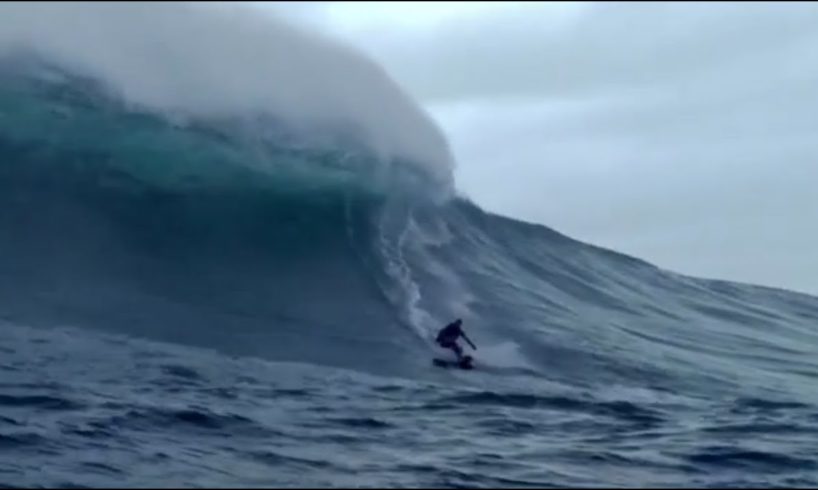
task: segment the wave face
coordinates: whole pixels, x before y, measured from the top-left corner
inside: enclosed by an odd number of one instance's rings
[[[54,5],[2,6],[0,109],[0,313],[9,324],[49,327],[64,326],[211,349],[230,355],[351,369],[412,380],[440,381],[441,372],[430,368],[431,338],[442,323],[461,316],[477,345],[478,375],[457,381],[479,385],[482,391],[454,394],[446,403],[527,410],[542,406],[593,414],[614,411],[642,417],[634,392],[700,400],[732,398],[774,406],[813,407],[818,299],[786,291],[680,276],[636,259],[572,240],[550,229],[489,214],[453,193],[452,166],[445,141],[417,108],[380,71],[345,50],[285,29],[270,35],[253,22],[215,51],[195,32],[223,21],[209,10],[191,14],[190,24],[178,20],[190,7],[175,5],[150,6],[151,17],[135,5],[82,7],[47,46],[35,34],[66,13]],[[99,40],[105,33],[87,31],[75,38],[69,36],[97,14],[132,19],[134,32],[153,18],[157,37],[172,22],[174,39],[157,59],[142,56],[127,30],[121,37],[132,51]],[[225,66],[173,65],[173,56],[217,55],[220,48],[240,53]],[[268,34],[278,41],[266,64],[246,68],[251,45]],[[542,393],[567,389],[593,398],[602,393],[629,392],[630,401],[589,402]],[[276,73],[278,51],[303,53],[295,72]],[[150,411],[161,420],[190,417],[189,412]],[[52,399],[13,396],[9,404]],[[88,24],[115,30],[116,21]],[[695,453],[718,459],[712,447]],[[251,82],[256,69],[264,83]],[[674,418],[669,405],[661,417]]]

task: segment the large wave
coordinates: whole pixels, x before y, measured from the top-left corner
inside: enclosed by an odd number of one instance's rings
[[[237,10],[226,13],[180,5],[5,5],[0,6],[0,38],[4,53],[0,83],[0,317],[17,324],[85,326],[216,348],[230,353],[335,365],[415,377],[429,370],[429,340],[435,329],[455,316],[463,317],[479,346],[478,363],[495,373],[524,373],[583,387],[603,384],[718,393],[751,385],[767,390],[798,389],[816,372],[814,319],[818,313],[818,299],[757,287],[683,277],[619,254],[575,241],[550,229],[488,214],[470,202],[452,196],[451,160],[440,132],[378,68],[347,50]]]

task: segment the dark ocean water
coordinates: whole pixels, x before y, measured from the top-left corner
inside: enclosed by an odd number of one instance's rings
[[[66,76],[42,78],[6,63],[0,81],[0,482],[9,486],[430,486],[434,487],[615,486],[818,486],[817,298],[780,290],[682,276],[630,257],[573,240],[548,228],[495,216],[462,198],[440,199],[437,185],[409,162],[396,162],[387,170],[348,138],[328,143],[324,135],[289,134],[280,120],[200,121],[182,126],[120,105],[86,80]],[[477,347],[474,372],[432,367],[434,329],[459,316]]]

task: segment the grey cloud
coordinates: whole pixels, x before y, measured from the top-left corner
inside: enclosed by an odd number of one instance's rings
[[[814,188],[818,178],[818,21],[816,4],[614,4],[596,6],[559,34],[540,34],[523,26],[519,31],[495,18],[491,22],[514,34],[505,39],[485,24],[483,33],[492,32],[509,55],[480,56],[468,38],[458,38],[456,28],[429,59],[433,74],[410,63],[414,76],[401,79],[417,92],[430,94],[434,111],[449,135],[459,161],[458,185],[471,197],[497,212],[549,225],[578,238],[629,253],[682,272],[788,287],[818,293],[818,229],[818,201]],[[459,76],[445,81],[448,56],[450,69],[472,70],[471,82]],[[548,76],[561,66],[560,77]]]
[[[532,2],[479,16],[465,16],[429,29],[400,29],[374,25],[362,31],[335,30],[371,55],[411,93],[424,102],[444,128],[458,160],[457,187],[490,210],[551,226],[574,237],[628,253],[680,272],[779,286],[818,293],[818,199],[814,190],[818,175],[818,4],[814,3],[603,3],[587,5],[577,16],[555,16],[552,6]]]
[[[736,61],[778,52],[815,35],[815,26],[818,19],[818,4],[710,3],[695,4],[647,3],[621,4],[592,4],[567,25],[548,21],[552,11],[547,5],[527,4],[486,17],[466,18],[461,22],[447,23],[435,30],[386,33],[376,39],[362,35],[358,41],[419,97],[431,101],[506,96],[528,96],[585,94],[615,89],[651,86],[693,76]]]

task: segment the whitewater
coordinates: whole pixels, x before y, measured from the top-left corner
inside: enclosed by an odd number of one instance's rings
[[[431,119],[379,66],[346,46],[241,7],[181,4],[3,3],[0,10],[0,480],[2,486],[464,487],[591,486],[816,486],[818,475],[817,298],[785,290],[684,276],[610,250],[574,240],[552,229],[488,213],[458,194],[449,144]],[[437,369],[431,363],[435,330],[459,316],[477,347],[474,372]]]

